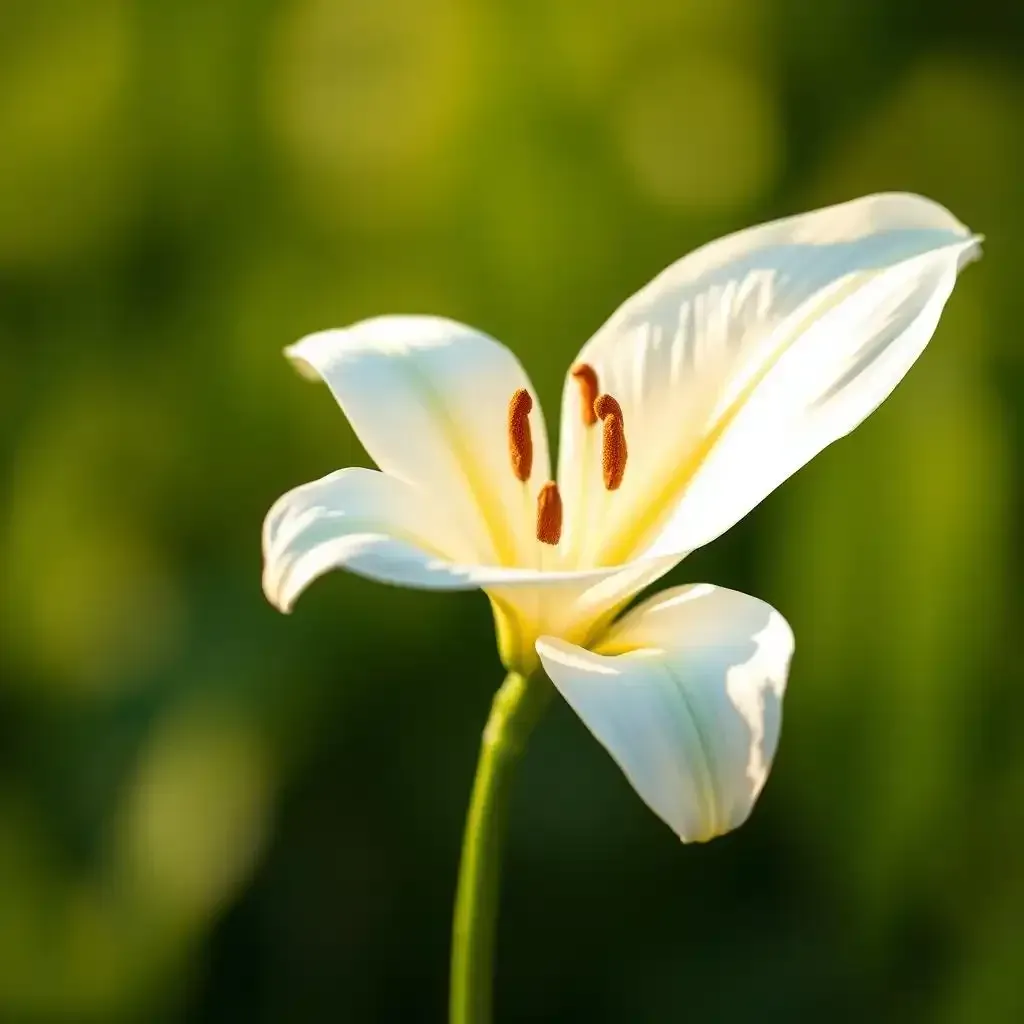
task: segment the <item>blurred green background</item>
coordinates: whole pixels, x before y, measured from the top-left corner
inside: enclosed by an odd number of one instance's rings
[[[798,639],[780,755],[764,796],[745,828],[706,847],[683,847],[643,805],[577,719],[559,702],[536,735],[518,781],[507,855],[498,980],[499,1022],[875,1021],[980,1024],[1024,1021],[1024,667],[1015,651],[1024,406],[1020,328],[1024,311],[1024,7],[1001,0],[559,0],[0,0],[0,1022],[441,1022],[446,998],[449,919],[462,819],[487,703],[502,674],[484,597],[401,592],[337,574],[316,585],[289,619],[272,612],[260,593],[259,525],[272,500],[295,484],[365,458],[325,389],[298,380],[279,353],[303,333],[382,312],[433,312],[468,321],[506,341],[525,362],[554,421],[562,375],[581,343],[630,292],[696,244],[753,222],[882,189],[923,191],[987,236],[986,258],[960,282],[933,344],[892,399],[859,431],[824,454],[720,541],[680,565],[667,582],[712,581],[769,599],[792,622]]]

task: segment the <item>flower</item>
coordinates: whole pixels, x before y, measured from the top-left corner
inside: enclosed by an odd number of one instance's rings
[[[492,338],[459,323],[428,316],[385,316],[305,337],[286,351],[301,372],[324,379],[380,471],[349,467],[293,489],[274,504],[263,527],[264,589],[270,601],[285,612],[312,580],[335,567],[394,584],[435,589],[482,588],[492,602],[504,664],[523,675],[542,667],[646,802],[685,841],[706,840],[745,821],[769,771],[779,734],[781,706],[794,641],[781,614],[753,597],[707,585],[673,588],[616,618],[625,603],[692,552],[724,532],[823,448],[855,427],[889,395],[927,345],[960,268],[979,254],[980,240],[935,202],[909,194],[880,194],[752,228],[710,243],[673,264],[620,307],[583,348],[565,379],[557,476],[552,475],[544,418],[528,378],[513,354]]]

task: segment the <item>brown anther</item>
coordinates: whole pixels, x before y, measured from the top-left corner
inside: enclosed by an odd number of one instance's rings
[[[557,545],[561,535],[563,515],[563,506],[557,484],[552,481],[544,484],[539,493],[537,505],[536,534],[538,540],[548,545]]]
[[[603,421],[602,452],[602,464],[604,483],[607,490],[612,491],[616,490],[621,486],[627,459],[627,448],[621,407],[616,399],[604,393],[594,403],[594,414]]]
[[[594,402],[593,406],[595,417],[603,420],[610,415],[614,415],[622,422],[623,416],[620,404],[615,398],[608,394],[601,394]]]
[[[521,388],[514,393],[508,406],[508,435],[510,456],[513,472],[517,479],[524,482],[529,479],[532,471],[533,455],[532,435],[528,416],[533,406],[532,396],[526,390]]]
[[[599,395],[599,385],[597,373],[589,364],[581,363],[573,366],[570,372],[571,376],[576,379],[580,390],[582,418],[585,426],[591,426],[598,422],[594,407]]]

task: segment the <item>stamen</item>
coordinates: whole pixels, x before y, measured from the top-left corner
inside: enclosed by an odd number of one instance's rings
[[[528,417],[533,405],[532,396],[524,389],[518,389],[511,398],[508,410],[508,433],[510,457],[514,476],[525,483],[530,477],[532,471],[533,455],[532,436]]]
[[[594,403],[594,414],[603,421],[602,454],[602,465],[605,488],[610,491],[617,490],[621,486],[627,459],[627,448],[621,407],[616,399],[607,394],[602,394]]]
[[[548,545],[557,545],[561,535],[563,515],[563,506],[557,484],[552,481],[544,484],[539,493],[537,505],[536,535],[538,540]]]
[[[588,427],[594,425],[597,421],[594,405],[599,395],[599,385],[597,373],[589,364],[581,363],[573,366],[570,372],[571,376],[576,379],[580,389],[582,418],[584,425]]]

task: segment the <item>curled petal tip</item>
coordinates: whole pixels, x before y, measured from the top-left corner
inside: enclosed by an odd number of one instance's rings
[[[589,651],[558,639],[543,636],[536,644],[539,657],[556,687],[618,764],[641,798],[685,842],[706,842],[738,827],[748,818],[769,773],[779,735],[782,701],[792,648],[792,633],[782,617],[762,601],[719,588],[687,587],[668,591],[637,607],[615,625],[597,651]]]

